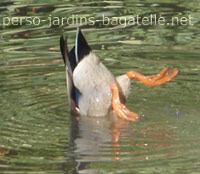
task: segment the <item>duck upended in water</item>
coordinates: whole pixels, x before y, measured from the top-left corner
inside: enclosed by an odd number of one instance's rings
[[[123,75],[116,77],[108,70],[106,66],[101,63],[96,55],[92,51],[84,37],[79,27],[77,31],[75,46],[68,52],[67,44],[63,37],[60,38],[60,47],[64,62],[65,63],[69,105],[70,103],[71,112],[81,114],[79,115],[100,116],[105,116],[109,114],[113,109],[120,118],[132,121],[136,121],[138,118],[138,114],[127,109],[127,108],[124,104],[127,98],[131,79],[136,79],[151,87],[161,85],[168,82],[172,79],[178,74],[178,68],[171,69],[167,67],[163,68],[158,74],[150,76],[145,76],[137,72],[132,70]]]

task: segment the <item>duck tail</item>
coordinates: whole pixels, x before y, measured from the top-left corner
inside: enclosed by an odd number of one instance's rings
[[[75,51],[76,61],[79,62],[86,56],[91,52],[91,49],[88,44],[80,28],[78,26],[77,31],[76,38],[75,47]]]
[[[66,63],[68,60],[68,48],[66,42],[67,38],[64,39],[64,36],[61,36],[60,39],[60,49],[65,66],[66,64]]]

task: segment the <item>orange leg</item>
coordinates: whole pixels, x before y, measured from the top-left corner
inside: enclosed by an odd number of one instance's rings
[[[110,86],[113,96],[112,97],[112,107],[113,109],[120,118],[131,121],[137,121],[138,119],[138,114],[129,110],[125,105],[121,103],[119,96],[119,89],[116,83],[111,83]]]
[[[171,69],[167,67],[163,68],[160,72],[160,73],[150,76],[145,76],[137,72],[132,70],[127,72],[126,75],[131,79],[136,79],[142,82],[148,86],[152,87],[164,84],[168,82],[172,79],[178,74],[179,70],[177,68]]]

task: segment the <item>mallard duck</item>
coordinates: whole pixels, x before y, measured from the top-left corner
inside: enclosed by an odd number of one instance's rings
[[[148,76],[143,75],[133,70],[128,71],[126,74],[116,77],[110,71],[105,65],[101,63],[97,55],[93,52],[91,48],[88,44],[80,28],[78,28],[77,31],[75,45],[68,53],[67,43],[63,36],[61,36],[60,41],[60,48],[63,59],[65,64],[68,93],[68,99],[71,110],[71,112],[85,116],[83,115],[98,117],[107,116],[113,110],[120,118],[131,121],[137,121],[139,117],[137,113],[130,111],[125,105],[126,100],[128,96],[128,92],[130,88],[130,79],[136,79],[142,82],[148,86],[152,87],[164,84],[174,78],[178,73],[178,69],[176,68],[171,69],[167,67],[163,68],[159,73],[154,75]]]

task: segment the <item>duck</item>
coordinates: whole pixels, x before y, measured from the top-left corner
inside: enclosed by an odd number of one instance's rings
[[[121,119],[131,121],[135,121],[139,120],[139,114],[128,109],[125,105],[125,103],[127,100],[130,89],[131,84],[131,80],[136,79],[148,86],[151,87],[162,85],[170,81],[176,77],[179,71],[177,68],[173,68],[165,67],[158,73],[153,75],[144,75],[136,71],[131,70],[119,76],[115,77],[111,71],[101,62],[97,55],[93,52],[91,48],[88,44],[83,33],[78,26],[76,35],[75,44],[69,52],[67,42],[67,37],[61,36],[60,39],[60,49],[62,57],[64,62],[66,73],[66,80],[68,97],[68,101],[71,113],[78,115],[85,116],[100,117],[104,117],[108,115],[113,112]]]

